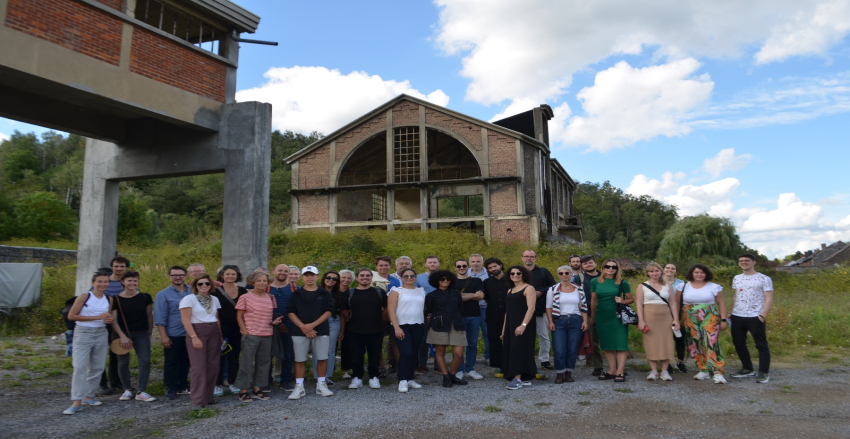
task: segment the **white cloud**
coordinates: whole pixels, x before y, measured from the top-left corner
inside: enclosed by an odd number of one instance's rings
[[[727,178],[702,185],[686,185],[680,186],[675,193],[664,198],[666,202],[676,205],[681,215],[686,216],[697,215],[703,213],[708,213],[712,215],[720,215],[725,212],[729,211],[730,203],[730,199],[736,192],[740,185],[740,181],[735,178]]]
[[[585,115],[571,118],[568,125],[555,140],[570,145],[588,145],[592,149],[604,151],[660,136],[674,137],[688,134],[691,130],[686,121],[688,112],[710,99],[713,84],[708,74],[692,77],[701,64],[691,57],[666,64],[642,68],[634,68],[623,61],[608,69],[598,73],[593,86],[582,89],[577,95],[582,104]]]
[[[706,172],[713,177],[717,177],[727,170],[734,171],[743,168],[752,158],[752,154],[742,154],[736,156],[734,148],[728,148],[720,151],[713,157],[705,160],[703,167]]]
[[[0,142],[2,142],[10,139],[10,136],[4,133],[0,132]]]
[[[637,196],[648,195],[658,199],[662,199],[667,195],[675,191],[681,185],[680,181],[684,180],[687,175],[683,172],[674,173],[667,171],[662,176],[662,180],[651,179],[645,175],[641,174],[636,175],[627,189],[626,193]]]
[[[283,67],[271,68],[263,75],[268,79],[263,85],[238,92],[236,97],[238,101],[253,101],[268,102],[273,105],[273,128],[305,133],[315,131],[327,133],[332,132],[385,102],[402,93],[427,100],[441,106],[447,106],[450,98],[441,90],[435,90],[427,95],[413,88],[408,81],[384,80],[379,76],[360,71],[342,74],[339,70],[316,66],[308,67],[296,66],[291,68]]]
[[[845,0],[837,0],[830,2],[819,4],[812,13],[801,11],[795,16],[793,21],[774,27],[769,38],[754,57],[757,64],[763,64],[784,60],[791,56],[823,54],[829,48],[840,41],[850,30],[850,4]]]
[[[779,196],[776,209],[768,211],[755,213],[742,223],[741,232],[751,232],[808,228],[817,225],[823,210],[821,206],[813,203],[803,202],[793,193],[784,193]]]

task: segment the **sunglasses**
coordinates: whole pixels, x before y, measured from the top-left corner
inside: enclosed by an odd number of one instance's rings
[[[195,285],[200,286],[209,286],[212,284],[209,282],[199,282]]]
[[[558,274],[562,276],[565,275],[570,275],[573,273],[567,272],[558,272]]]
[[[325,276],[324,279],[329,281],[333,281],[335,282],[339,280],[338,278],[329,276]]]
[[[522,276],[522,273],[520,272],[512,272],[511,271],[510,276]]]
[[[451,282],[451,279],[447,278],[442,278],[438,281],[443,282]]]
[[[403,275],[402,278],[407,279],[414,279],[417,277],[414,275]]]
[[[619,268],[618,266],[614,265],[604,265],[603,268],[608,269],[615,269],[615,270]]]
[[[467,268],[469,266],[467,265],[456,265],[456,268],[459,269]]]

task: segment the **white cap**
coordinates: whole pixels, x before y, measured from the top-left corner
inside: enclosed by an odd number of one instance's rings
[[[318,269],[314,266],[305,266],[302,270],[302,275],[308,273],[312,273],[318,275]]]

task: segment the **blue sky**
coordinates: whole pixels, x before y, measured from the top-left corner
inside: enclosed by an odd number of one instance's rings
[[[576,181],[610,182],[636,195],[647,194],[677,205],[682,216],[705,212],[733,219],[744,242],[774,258],[850,237],[850,189],[844,171],[850,157],[846,139],[850,138],[850,1],[754,0],[746,3],[602,0],[592,2],[528,0],[439,0],[435,2],[379,2],[238,0],[238,4],[262,17],[258,32],[248,38],[279,41],[278,48],[244,44],[241,49],[237,99],[272,102],[275,129],[330,132],[404,91],[486,121],[548,103],[557,115],[550,123],[553,153]],[[0,136],[34,127],[0,119]]]

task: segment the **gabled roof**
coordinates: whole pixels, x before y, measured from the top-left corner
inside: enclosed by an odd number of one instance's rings
[[[842,247],[821,261],[823,263],[828,263],[828,261],[837,256],[845,252],[846,251],[850,250],[850,244],[847,244]],[[841,243],[841,241],[838,242]]]
[[[486,127],[490,131],[495,131],[515,138],[519,138],[528,143],[532,144],[548,153],[549,149],[546,144],[534,138],[518,132],[454,111],[427,101],[404,94],[401,94],[367,113],[301,150],[284,159],[286,163],[290,164],[323,145],[334,140],[360,124],[383,112],[387,111],[401,101],[409,101],[427,108],[447,114],[472,123]]]

